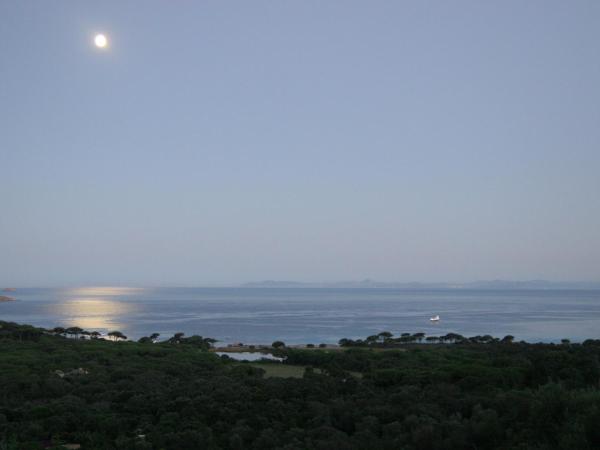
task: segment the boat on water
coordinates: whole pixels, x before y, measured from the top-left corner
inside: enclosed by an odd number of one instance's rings
[[[430,318],[431,323],[432,322],[436,322],[440,321],[440,316],[438,315],[436,315]]]

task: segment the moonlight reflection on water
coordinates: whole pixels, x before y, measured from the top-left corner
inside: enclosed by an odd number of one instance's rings
[[[76,297],[94,297],[98,296],[103,297],[113,297],[133,295],[143,293],[146,289],[142,288],[128,287],[79,287],[75,288],[70,288],[64,291],[65,295]]]
[[[64,324],[70,326],[77,326],[89,330],[107,331],[117,329],[125,332],[127,327],[126,323],[120,320],[126,315],[136,311],[136,305],[114,299],[109,297],[96,296],[94,297],[83,297],[67,300],[63,303],[47,306],[53,314],[58,314],[64,317]]]

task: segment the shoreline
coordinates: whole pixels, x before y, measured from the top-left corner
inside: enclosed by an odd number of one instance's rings
[[[247,345],[230,345],[219,347],[214,347],[208,350],[212,352],[233,353],[270,353],[278,348],[275,348],[268,344],[249,344]],[[328,350],[339,351],[344,349],[336,344],[326,344],[323,346],[315,345],[311,347],[307,347],[311,344],[290,344],[279,348],[284,349],[306,350],[310,351],[317,350]]]

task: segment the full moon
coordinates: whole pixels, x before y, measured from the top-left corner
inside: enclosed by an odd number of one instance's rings
[[[107,39],[105,35],[103,34],[97,34],[94,39],[94,41],[95,45],[99,48],[105,48],[107,45]]]

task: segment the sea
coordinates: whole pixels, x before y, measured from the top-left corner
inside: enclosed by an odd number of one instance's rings
[[[332,344],[343,338],[361,338],[387,330],[394,334],[422,332],[434,336],[452,332],[467,336],[489,334],[496,337],[511,335],[528,342],[558,342],[564,338],[576,342],[591,338],[600,338],[600,290],[419,289],[364,288],[160,288],[102,287],[79,287],[75,288],[25,288],[3,294],[16,298],[14,302],[0,302],[0,320],[33,325],[46,328],[75,326],[103,333],[119,330],[132,340],[158,332],[164,340],[178,332],[215,338],[222,343],[268,344],[278,339],[288,344]],[[434,315],[440,315],[440,321],[435,323],[429,320]]]

